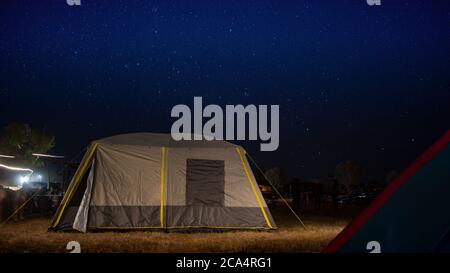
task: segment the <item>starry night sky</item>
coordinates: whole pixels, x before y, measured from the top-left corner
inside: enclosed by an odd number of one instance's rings
[[[203,96],[204,104],[280,104],[280,146],[277,152],[259,152],[259,143],[240,142],[263,167],[282,166],[289,175],[305,178],[326,177],[340,161],[350,159],[359,161],[365,171],[366,179],[384,179],[386,172],[392,169],[401,170],[450,127],[450,1],[383,1],[380,7],[369,7],[364,0],[342,1],[138,1],[81,1],[81,7],[69,7],[64,0],[40,1],[10,1],[1,2],[0,18],[0,127],[12,122],[24,122],[36,127],[45,127],[55,134],[57,144],[53,152],[71,157],[85,147],[91,140],[126,132],[169,132],[174,119],[169,117],[171,108],[180,103],[192,105],[194,96]]]

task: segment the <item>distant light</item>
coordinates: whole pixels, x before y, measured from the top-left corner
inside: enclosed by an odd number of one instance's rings
[[[42,177],[43,179],[42,175],[38,174],[40,175],[37,175],[37,179],[38,181],[42,181]]]
[[[64,156],[52,155],[47,154],[33,153],[32,155],[39,157],[43,157],[56,158],[64,158]]]
[[[0,164],[0,167],[5,168],[9,170],[18,171],[26,171],[32,173],[33,173],[33,170],[26,168],[15,167],[9,166],[2,164]]]
[[[19,176],[19,181],[21,184],[28,183],[30,180],[30,176],[28,175],[26,176]]]
[[[17,191],[21,189],[23,187],[19,186],[4,186],[3,184],[3,188],[5,188],[9,189],[13,191]]]
[[[0,158],[15,158],[15,156],[5,155],[0,154]]]

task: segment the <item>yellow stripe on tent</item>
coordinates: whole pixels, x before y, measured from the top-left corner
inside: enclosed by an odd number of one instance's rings
[[[90,150],[88,157],[84,162],[80,170],[76,175],[74,180],[69,187],[70,188],[66,199],[63,204],[62,208],[56,219],[55,224],[54,222],[53,227],[56,227],[58,224],[66,207],[70,201],[72,197],[72,196],[77,188],[80,181],[83,175],[84,175],[98,145],[97,143],[94,143],[91,149]]]
[[[161,176],[160,174],[161,180],[161,184],[160,189],[161,187],[160,198],[160,227],[163,228],[164,226],[164,189],[165,169],[165,147],[163,146],[161,150],[161,157],[162,155],[161,163],[162,161],[161,168]]]
[[[260,207],[260,208],[269,228],[273,228],[270,222],[264,209],[261,201],[259,197],[255,187],[253,183],[246,165],[243,157],[240,151],[239,147],[236,147],[236,150],[239,156],[244,169],[244,171],[249,182],[255,195],[257,201]]]

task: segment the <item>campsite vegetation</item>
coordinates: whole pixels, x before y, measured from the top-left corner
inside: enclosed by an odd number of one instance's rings
[[[78,241],[81,246],[81,252],[182,252],[186,253],[191,252],[319,252],[347,225],[347,219],[324,216],[303,216],[308,229],[304,229],[290,213],[281,207],[274,210],[273,215],[280,229],[271,232],[259,231],[198,232],[165,232],[143,231],[82,233],[47,232],[50,219],[43,218],[33,219],[8,224],[0,229],[0,252],[68,252],[65,247],[69,241]]]

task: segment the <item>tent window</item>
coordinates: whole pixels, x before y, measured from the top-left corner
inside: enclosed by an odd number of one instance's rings
[[[186,183],[186,199],[187,205],[194,206],[224,206],[224,177],[225,173],[224,168],[224,160],[188,159],[187,159]]]

